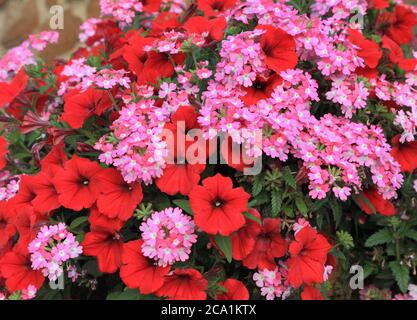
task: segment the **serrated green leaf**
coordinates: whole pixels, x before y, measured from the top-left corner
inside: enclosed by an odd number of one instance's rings
[[[179,207],[187,213],[191,215],[195,215],[194,214],[190,205],[189,200],[177,199],[178,200],[173,200],[173,203]]]
[[[296,181],[294,176],[293,176],[291,171],[289,167],[284,167],[283,170],[283,176],[285,183],[291,187],[291,188],[296,189]]]
[[[218,247],[223,253],[225,255],[226,259],[230,264],[232,260],[232,242],[230,237],[219,235],[221,234],[217,234],[215,237],[215,241]]]
[[[389,263],[389,266],[400,289],[403,293],[407,292],[410,277],[409,276],[409,272],[408,268],[404,265],[402,265],[397,261],[393,261]]]
[[[382,229],[372,235],[366,240],[365,245],[367,247],[372,247],[377,245],[384,244],[391,242],[394,240],[392,233],[387,229]]]
[[[252,200],[248,203],[248,207],[251,208],[258,206],[259,206],[268,202],[269,202],[269,198],[267,193],[263,193],[259,195],[259,196]]]
[[[276,216],[280,213],[282,204],[282,196],[280,191],[275,189],[271,191],[271,210],[273,215]]]
[[[339,204],[337,202],[333,201],[332,200],[329,204],[333,214],[334,220],[336,225],[336,229],[339,226],[342,216],[343,213],[341,208]]]
[[[415,241],[417,241],[417,231],[415,230],[410,229],[405,232],[404,236]]]
[[[261,175],[257,175],[255,178],[254,183],[252,187],[252,196],[255,197],[261,193],[263,189],[263,176]]]
[[[308,208],[303,199],[302,196],[297,196],[295,199],[295,203],[297,208],[301,214],[305,217],[307,217],[309,212]]]

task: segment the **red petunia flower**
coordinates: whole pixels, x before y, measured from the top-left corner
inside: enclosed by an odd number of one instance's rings
[[[163,0],[140,0],[140,1],[143,5],[143,11],[149,13],[151,13],[159,11],[162,1]]]
[[[243,102],[248,106],[256,104],[260,100],[271,98],[270,97],[276,87],[282,83],[282,78],[277,75],[272,76],[265,79],[258,77],[253,83],[251,87],[243,87],[243,89],[246,93],[246,95],[242,97]]]
[[[396,161],[400,164],[402,172],[406,172],[411,173],[417,168],[417,142],[415,141],[410,142],[400,143],[400,135],[396,135],[392,140],[393,148],[392,146],[391,154]]]
[[[35,210],[42,213],[47,213],[60,207],[61,206],[60,202],[58,198],[58,193],[55,186],[54,181],[54,177],[57,169],[44,169],[33,177],[33,182],[36,186],[35,191],[36,196],[31,202]]]
[[[54,145],[47,155],[41,160],[41,164],[42,168],[47,168],[51,167],[51,169],[62,168],[68,159],[64,149],[64,144],[62,141],[60,144]]]
[[[203,11],[206,16],[211,17],[216,17],[221,13],[222,13],[231,8],[236,4],[237,0],[198,0],[197,3],[199,8]]]
[[[272,270],[276,267],[275,258],[283,257],[287,252],[288,244],[286,240],[282,237],[280,232],[281,224],[281,220],[276,218],[268,218],[263,220],[261,232],[257,236],[254,248],[243,260],[243,265],[250,269],[268,269]]]
[[[196,16],[190,18],[184,25],[184,29],[192,33],[202,34],[207,33],[206,42],[210,43],[213,41],[222,41],[224,32],[227,26],[226,18],[222,17],[212,19],[208,19],[202,16]]]
[[[163,175],[156,180],[156,186],[163,192],[169,195],[177,195],[175,194],[187,195],[190,193],[194,186],[198,185],[200,178],[200,174],[205,170],[205,165],[195,164],[197,165],[183,164],[167,164],[163,172]]]
[[[207,145],[203,137],[197,141],[187,136],[190,130],[198,128],[197,113],[193,107],[189,106],[182,106],[172,115],[172,122],[165,125],[165,129],[172,133],[173,140],[166,140],[168,145],[168,150],[172,163],[168,163],[165,168],[162,176],[156,179],[156,185],[161,191],[169,195],[175,195],[179,193],[183,195],[188,195],[194,186],[198,185],[200,178],[200,174],[205,170],[205,165],[201,160],[206,160],[206,154],[200,156],[205,159],[200,159],[198,152],[200,149],[196,148],[194,153],[195,159],[195,163],[191,164],[187,162],[187,152],[194,143],[198,146],[204,147],[201,150],[207,150]],[[200,140],[205,145],[199,145]]]
[[[389,7],[389,0],[368,0],[368,4],[369,8],[378,9],[385,9]]]
[[[179,16],[176,14],[169,12],[162,12],[154,19],[152,23],[151,28],[149,35],[152,36],[158,36],[162,34],[163,32],[175,29],[179,27],[180,27]]]
[[[127,286],[129,289],[138,288],[141,294],[150,294],[155,292],[163,286],[165,280],[165,276],[170,272],[170,266],[164,267],[157,266],[155,262],[143,256],[141,249],[143,242],[142,240],[137,240],[135,241],[131,241],[123,245],[122,263],[120,270],[120,276],[122,280]]]
[[[123,242],[119,233],[115,230],[100,228],[95,228],[91,230],[91,232],[87,233],[83,242],[82,241],[83,253],[87,256],[93,256],[97,258],[99,270],[104,273],[114,273],[121,265],[121,261],[123,246]]]
[[[125,222],[117,218],[110,218],[106,215],[100,212],[95,204],[93,206],[90,210],[90,214],[88,219],[91,226],[94,229],[104,228],[105,229],[118,231],[122,228]]]
[[[348,33],[349,37],[349,41],[351,41],[355,46],[359,47],[358,56],[364,59],[365,64],[371,69],[375,69],[378,65],[379,61],[382,56],[382,52],[378,44],[371,40],[366,39],[360,31],[354,29],[350,29]]]
[[[16,230],[15,226],[13,222],[14,216],[13,212],[10,207],[10,203],[1,200],[0,205],[0,250],[4,247],[7,242],[15,235],[16,231]]]
[[[417,59],[412,59],[414,58],[408,59],[404,58],[404,55],[402,50],[400,46],[388,37],[387,36],[383,36],[382,40],[382,44],[383,48],[388,50],[389,52],[389,57],[393,64],[398,64],[399,67],[405,71],[413,71],[417,65]]]
[[[6,157],[5,157],[8,152],[8,146],[7,142],[4,138],[0,136],[0,170],[2,170],[6,165],[7,164]]]
[[[19,185],[19,190],[17,194],[10,200],[10,204],[16,209],[20,209],[27,206],[32,207],[32,202],[36,197],[36,187],[37,189],[36,179],[34,176],[22,175]]]
[[[159,79],[164,78],[168,78],[173,75],[175,70],[173,62],[171,60],[169,55],[165,53],[160,53],[154,51],[148,52],[147,58],[144,64],[142,73],[138,77],[138,83],[157,83]],[[182,53],[178,53],[171,56],[172,60],[178,65],[180,65],[185,61],[186,55]]]
[[[123,57],[128,64],[130,72],[131,71],[137,76],[139,77],[143,71],[146,60],[148,56],[148,52],[144,50],[145,46],[150,45],[157,39],[153,38],[145,38],[139,35],[137,36],[133,36],[130,41],[130,45],[126,47],[123,53]]]
[[[386,216],[390,216],[395,215],[397,211],[394,205],[389,201],[385,199],[373,188],[362,192],[361,195],[365,197],[373,206],[375,208],[376,212]],[[363,211],[370,215],[373,214],[373,211],[363,200],[359,198],[358,201]]]
[[[287,261],[288,273],[288,282],[295,288],[300,287],[302,283],[309,285],[323,282],[324,266],[331,246],[325,237],[317,232],[314,228],[307,226],[295,234],[295,239],[289,246],[290,257]]]
[[[280,28],[276,28],[269,26],[262,25],[257,27],[257,29],[263,30],[267,31],[261,36],[260,43],[263,51],[266,57],[266,62],[267,66],[278,74],[282,71],[289,69],[293,69],[297,65],[298,57],[295,51],[295,42],[292,36],[287,33]]]
[[[172,300],[205,300],[207,296],[206,291],[208,288],[208,282],[202,275],[199,271],[190,268],[186,269],[182,269],[176,268],[172,274],[165,277],[165,281],[163,285],[160,289],[156,291],[156,295],[160,297],[166,297]]]
[[[396,5],[393,13],[389,12],[386,12],[378,16],[378,24],[383,25],[383,26],[388,23],[389,25],[388,29],[383,32],[392,39],[399,45],[407,44],[411,42],[413,35],[413,30],[417,23],[417,19],[415,13],[410,9],[404,6]]]
[[[98,174],[94,176],[94,183],[100,188],[101,192],[97,199],[97,206],[100,212],[110,218],[117,218],[123,221],[126,221],[131,218],[136,207],[143,199],[142,189],[140,183],[135,183],[129,184],[125,182],[119,171],[112,168],[101,170]]]
[[[102,170],[99,164],[96,163],[85,158],[81,158],[75,155],[74,154],[73,158],[65,163],[64,168],[57,170],[54,180],[54,184],[59,195],[58,199],[63,207],[77,211],[79,211],[85,208],[90,208],[95,202],[100,193],[100,187],[96,180],[94,180],[95,175],[99,173]]]
[[[84,92],[79,92],[78,90],[74,90],[66,95],[64,99],[64,112],[62,115],[62,120],[68,123],[72,128],[77,129],[81,128],[86,120],[93,115],[101,115],[113,105],[108,91],[90,88]]]
[[[227,279],[227,280],[219,284],[227,290],[226,292],[216,295],[215,299],[218,300],[249,300],[249,293],[246,287],[242,282],[235,279]]]
[[[245,225],[240,229],[236,232],[231,235],[232,247],[232,251],[233,259],[240,261],[247,257],[253,250],[255,246],[256,240],[261,231],[261,226],[259,222],[249,218],[245,216]],[[251,208],[247,212],[257,219],[261,219],[260,213],[256,210]]]
[[[32,270],[31,265],[30,256],[26,248],[28,244],[18,243],[13,249],[13,250],[5,254],[0,261],[0,273],[6,280],[5,284],[8,291],[11,292],[27,289],[29,285],[32,285],[39,289],[41,288],[45,279],[41,271],[37,270]]]
[[[233,188],[233,184],[230,178],[218,174],[213,177],[208,178],[203,181],[202,186],[195,186],[189,195],[190,204],[193,211],[196,225],[209,234],[213,235],[220,234],[226,236],[239,229],[244,225],[245,221],[243,213],[246,209],[250,195],[244,191],[241,187],[237,188]]]
[[[16,75],[10,83],[6,82],[0,82],[0,108],[4,108],[6,105],[10,103],[26,88],[29,77],[25,73],[23,67]]]
[[[317,288],[310,286],[306,285],[303,290],[301,294],[301,299],[304,300],[323,300],[323,297],[321,293]]]
[[[15,210],[13,214],[15,215],[14,223],[19,233],[20,239],[24,238],[24,242],[30,243],[36,236],[39,231],[41,227],[48,223],[47,217],[34,211],[35,210],[31,207],[28,206],[21,209]]]

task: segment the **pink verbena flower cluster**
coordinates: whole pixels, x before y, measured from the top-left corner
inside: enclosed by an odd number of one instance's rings
[[[337,103],[341,105],[341,109],[343,113],[347,118],[351,118],[355,111],[359,109],[364,109],[366,106],[367,99],[370,93],[364,81],[355,75],[350,76],[336,77],[332,79],[332,85],[331,90],[326,93],[326,98],[331,101]]]
[[[7,201],[13,197],[18,192],[19,188],[19,183],[20,179],[19,176],[16,176],[12,175],[10,171],[6,170],[2,170],[0,173],[0,201]]]
[[[28,65],[35,64],[36,60],[32,50],[40,51],[44,50],[48,43],[58,43],[59,33],[51,31],[43,31],[38,34],[30,35],[29,38],[20,45],[9,50],[0,60],[0,80],[4,80],[8,78],[10,73],[16,73],[24,66]]]
[[[202,35],[194,33],[185,33],[172,30],[168,32],[164,32],[162,36],[154,41],[151,45],[145,46],[145,51],[154,51],[162,53],[176,54],[180,52],[184,52],[184,48],[185,50],[188,45],[188,47],[193,45],[199,47],[205,44],[205,37]]]
[[[366,1],[359,0],[349,1],[324,1],[316,2],[312,7],[312,12],[310,16],[305,15],[300,15],[298,11],[287,5],[285,1],[277,1],[277,3],[271,0],[249,0],[238,10],[233,11],[229,17],[247,23],[252,19],[256,17],[260,25],[272,25],[281,28],[294,37],[296,42],[297,52],[301,59],[316,62],[319,69],[324,76],[336,75],[340,74],[349,75],[354,72],[357,67],[364,67],[364,62],[362,58],[358,57],[357,50],[350,42],[347,38],[346,31],[348,26],[356,28],[355,21],[350,20],[352,13],[363,14],[366,12],[367,5]]]
[[[143,11],[143,2],[136,0],[100,0],[100,4],[101,14],[104,16],[112,16],[122,24],[130,25],[132,23],[136,13]]]
[[[182,213],[182,210],[178,208],[168,208],[160,212],[154,212],[150,218],[143,222],[140,228],[144,242],[142,246],[142,251],[144,255],[152,259],[157,260],[160,266],[164,266],[171,265],[176,262],[182,261],[183,262],[188,260],[192,245],[197,242],[197,237],[195,233],[195,226],[193,220],[188,216]]]
[[[408,292],[404,294],[396,294],[392,300],[417,300],[417,285],[413,284],[409,284],[408,288]]]
[[[53,282],[64,273],[63,266],[65,262],[69,266],[69,260],[76,258],[82,253],[82,248],[79,244],[74,235],[67,230],[67,226],[63,223],[59,223],[58,225],[46,226],[42,227],[34,240],[28,245],[28,250],[31,255],[32,268],[35,270],[41,270],[44,276],[49,278]]]
[[[160,108],[155,107],[155,100],[150,99],[137,102],[132,102],[126,105],[120,112],[120,117],[113,123],[111,128],[114,132],[111,135],[103,136],[95,146],[96,149],[103,151],[99,158],[100,161],[109,165],[112,164],[120,170],[126,182],[142,181],[148,184],[152,182],[152,179],[162,175],[162,171],[165,166],[165,160],[167,156],[167,150],[166,143],[162,140],[161,135],[164,123],[169,119],[170,112],[164,105]]]
[[[258,270],[258,272],[254,273],[253,278],[257,287],[260,288],[261,295],[266,297],[267,300],[273,300],[276,298],[284,300],[291,294],[292,288],[288,283],[286,279],[287,277],[287,269],[282,265],[275,267],[275,270],[270,270],[266,269]]]

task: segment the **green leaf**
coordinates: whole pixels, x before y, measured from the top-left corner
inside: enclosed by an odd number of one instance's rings
[[[382,229],[380,230],[369,237],[365,243],[365,246],[368,247],[372,247],[378,245],[392,242],[394,239],[392,233],[387,229]]]
[[[152,203],[153,207],[157,209],[159,211],[161,211],[171,206],[171,203],[169,197],[164,194],[159,194],[155,199]]]
[[[297,196],[295,199],[295,203],[297,208],[304,217],[307,217],[309,212],[308,208],[303,199],[302,196]]]
[[[255,197],[261,193],[263,188],[263,176],[261,175],[257,175],[255,178],[254,183],[252,187],[252,196]]]
[[[142,300],[143,298],[143,296],[139,293],[138,289],[126,289],[125,291],[119,292],[113,292],[108,295],[106,299],[107,300]]]
[[[415,230],[409,229],[409,231],[408,229],[404,235],[406,237],[415,241],[417,241],[417,231]]]
[[[194,215],[190,205],[189,200],[177,199],[178,200],[173,200],[173,203],[179,207],[187,213],[191,215]]]
[[[272,215],[276,216],[280,214],[282,203],[282,196],[280,191],[275,189],[271,191],[271,203]]]
[[[337,231],[336,234],[339,240],[339,241],[342,245],[344,247],[347,249],[350,249],[354,247],[354,243],[353,238],[348,232],[341,230],[342,231]]]
[[[403,293],[407,292],[408,288],[409,280],[409,272],[408,268],[404,265],[402,265],[397,261],[393,261],[389,263],[389,266],[391,270],[400,289]]]
[[[227,261],[230,263],[231,263],[232,259],[232,242],[230,237],[219,235],[221,234],[217,234],[215,237],[215,241],[220,250],[222,251],[225,256]]]
[[[87,221],[89,217],[83,216],[77,218],[72,221],[69,227],[69,229],[73,230],[77,228]]]
[[[289,167],[284,167],[283,170],[283,176],[285,183],[291,187],[291,188],[296,189],[296,181]]]
[[[257,197],[249,202],[248,207],[251,208],[264,204],[269,202],[269,198],[267,193],[262,193]]]
[[[257,222],[262,225],[262,221],[259,218],[248,212],[246,212],[242,214],[247,218]]]
[[[336,228],[339,226],[342,216],[343,213],[342,212],[341,206],[335,201],[331,201],[329,204],[333,214],[335,223],[336,224]]]

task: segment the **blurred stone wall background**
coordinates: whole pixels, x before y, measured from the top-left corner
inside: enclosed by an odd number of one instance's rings
[[[0,0],[0,57],[10,48],[18,45],[27,38],[30,34],[45,30],[50,30],[49,22],[51,17],[50,8],[55,5],[61,5],[64,9],[64,30],[57,30],[60,34],[60,39],[58,45],[49,45],[41,55],[46,61],[51,61],[54,57],[61,56],[65,56],[73,50],[78,44],[78,34],[80,24],[88,18],[99,16],[99,0]]]
[[[10,48],[19,44],[26,39],[29,34],[50,29],[49,24],[51,16],[49,11],[52,6],[57,5],[62,5],[64,9],[64,29],[60,31],[60,42],[56,45],[49,45],[47,49],[40,55],[47,61],[51,61],[54,57],[61,56],[65,56],[72,51],[77,46],[78,40],[78,33],[80,24],[88,18],[99,16],[99,0],[0,0],[0,57]],[[417,5],[417,0],[405,0],[409,3]]]

